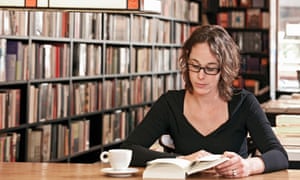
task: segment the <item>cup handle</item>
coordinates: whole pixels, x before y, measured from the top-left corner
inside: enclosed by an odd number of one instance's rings
[[[100,155],[100,160],[105,163],[109,162],[108,153],[107,151],[103,151]]]

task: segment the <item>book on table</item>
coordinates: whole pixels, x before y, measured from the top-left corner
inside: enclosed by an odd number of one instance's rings
[[[228,160],[228,158],[218,154],[214,154],[212,155],[206,156],[193,161],[177,158],[159,158],[148,162],[146,167],[143,173],[143,179],[185,179],[186,177],[187,176],[210,169]]]

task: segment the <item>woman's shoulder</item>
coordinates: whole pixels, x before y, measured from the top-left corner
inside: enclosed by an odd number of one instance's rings
[[[240,89],[233,89],[233,93],[232,100],[237,101],[243,101],[247,99],[248,100],[256,100],[256,98],[254,94],[246,89],[242,88]]]
[[[259,103],[254,94],[249,91],[245,89],[234,89],[232,98],[229,103],[231,113],[233,113],[237,110],[240,109],[241,106],[246,106],[248,110],[250,106],[257,107],[259,107]]]
[[[233,96],[241,96],[254,95],[253,93],[243,88],[239,89],[235,88],[233,90]]]

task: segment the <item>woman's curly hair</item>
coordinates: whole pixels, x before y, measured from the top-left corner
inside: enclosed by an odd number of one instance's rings
[[[189,73],[187,67],[187,62],[189,59],[192,47],[199,43],[207,43],[209,46],[211,52],[216,58],[220,66],[220,79],[218,84],[218,88],[219,92],[221,98],[227,101],[231,100],[232,94],[232,84],[234,80],[238,75],[240,67],[240,52],[239,48],[235,42],[226,30],[222,27],[218,25],[206,25],[198,27],[194,30],[189,38],[185,42],[182,48],[182,53],[179,59],[179,64],[182,75],[185,82],[185,87],[188,91],[193,92],[193,88],[190,80]]]

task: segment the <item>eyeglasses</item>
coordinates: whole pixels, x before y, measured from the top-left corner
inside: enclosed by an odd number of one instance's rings
[[[219,73],[220,72],[220,68],[216,67],[212,67],[208,66],[202,67],[200,65],[192,64],[187,64],[188,66],[188,70],[194,72],[198,73],[199,72],[200,72],[202,68],[204,72],[204,73],[208,75],[215,75]]]

